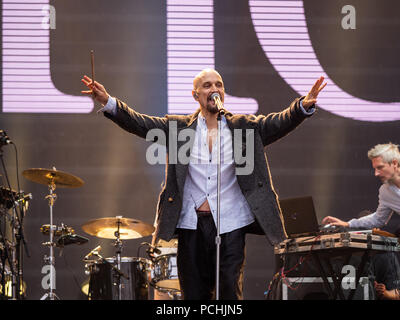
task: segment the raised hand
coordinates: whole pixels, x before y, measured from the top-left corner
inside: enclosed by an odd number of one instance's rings
[[[322,75],[315,83],[302,102],[303,107],[304,107],[307,109],[317,102],[317,98],[319,94],[327,84],[328,83],[326,83],[322,85],[324,78]]]
[[[107,103],[109,96],[104,86],[96,81],[93,83],[92,79],[85,75],[84,76],[81,80],[90,90],[84,90],[80,92],[84,94],[92,95],[95,100],[103,105]]]

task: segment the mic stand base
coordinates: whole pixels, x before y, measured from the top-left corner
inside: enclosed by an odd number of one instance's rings
[[[47,293],[41,297],[40,300],[62,300],[54,293]]]

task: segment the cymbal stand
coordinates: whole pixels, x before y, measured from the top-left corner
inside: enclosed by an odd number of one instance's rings
[[[44,261],[49,263],[50,269],[50,282],[49,291],[39,300],[59,300],[59,297],[54,293],[55,287],[55,269],[54,246],[55,246],[54,239],[53,213],[53,207],[56,200],[57,196],[54,192],[56,188],[56,185],[53,180],[49,185],[49,194],[45,198],[49,201],[50,217],[50,226],[49,231],[50,241],[42,245],[49,246],[50,255],[49,257],[45,256]]]
[[[117,289],[117,293],[118,300],[122,300],[122,293],[121,272],[121,258],[122,246],[122,242],[120,239],[120,226],[122,222],[118,220],[117,223],[117,231],[113,234],[116,236],[116,240],[114,245],[116,248],[116,254],[117,268],[116,268],[119,272],[116,273],[116,277],[117,283],[116,281]]]

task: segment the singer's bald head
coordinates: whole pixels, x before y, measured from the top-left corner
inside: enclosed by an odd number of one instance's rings
[[[210,68],[206,68],[199,72],[195,77],[193,81],[193,88],[196,92],[198,88],[205,76],[209,74],[216,74],[220,79],[223,83],[221,75],[214,69]]]

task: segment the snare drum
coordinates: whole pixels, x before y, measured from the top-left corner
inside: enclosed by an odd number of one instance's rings
[[[150,278],[150,262],[148,259],[136,257],[121,257],[121,272],[129,278],[129,280],[122,276],[120,278],[122,288],[120,300],[149,300],[149,289],[148,282]],[[115,272],[109,264],[116,266],[117,262],[115,257],[104,259],[111,264],[102,261],[98,261],[89,265],[90,276],[89,281],[89,299],[94,300],[118,300],[118,291],[117,280]]]
[[[170,253],[157,256],[153,261],[153,269],[152,267],[153,274],[151,282],[154,287],[159,290],[164,291],[180,291],[180,286],[178,276],[177,261],[177,257],[176,253]]]

